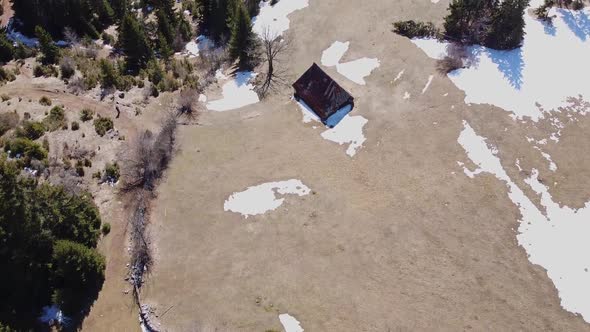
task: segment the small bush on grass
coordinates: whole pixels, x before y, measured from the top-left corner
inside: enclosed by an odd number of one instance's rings
[[[108,117],[101,117],[99,116],[98,118],[94,120],[94,124],[95,130],[98,135],[103,136],[105,135],[107,131],[111,130],[114,127],[112,119]]]
[[[67,125],[65,117],[65,113],[64,109],[60,106],[54,106],[44,120],[45,127],[50,131],[54,131],[65,126],[67,130]]]
[[[9,96],[6,94],[2,94],[0,97],[3,102],[10,100],[10,96]]]
[[[33,73],[35,77],[42,77],[40,76],[47,77],[58,77],[59,73],[57,68],[53,65],[38,65],[34,67]]]
[[[112,164],[108,163],[105,166],[104,174],[105,178],[105,181],[112,183],[116,183],[118,180],[120,176],[120,170],[119,166],[116,162]]]
[[[109,234],[111,230],[111,226],[110,223],[106,222],[104,223],[103,223],[101,227],[101,231],[104,237],[105,236]]]
[[[16,127],[19,121],[19,117],[17,113],[15,112],[10,112],[6,113],[0,113],[0,136],[4,135],[7,131]]]
[[[9,71],[4,69],[5,68],[0,67],[0,82],[10,81],[14,81],[16,78],[17,77],[13,73]]]
[[[433,23],[429,22],[418,22],[411,20],[406,21],[401,21],[393,23],[394,28],[393,31],[398,34],[410,38],[424,38],[435,37],[439,35],[439,30],[435,27]]]
[[[79,130],[80,127],[78,122],[74,121],[71,124],[71,129],[72,131],[76,131]]]
[[[24,166],[29,166],[32,159],[43,160],[47,158],[47,152],[42,146],[35,142],[27,138],[14,138],[14,139],[7,141],[4,146],[4,151],[8,153],[10,157],[14,158],[19,157],[23,159]]]
[[[63,57],[60,61],[60,67],[61,75],[63,79],[67,79],[71,77],[75,74],[76,65],[74,61],[71,57]]]
[[[45,96],[43,96],[39,99],[39,103],[44,106],[51,106],[52,104],[52,103],[51,99]]]
[[[87,108],[86,108],[81,111],[80,118],[81,121],[85,122],[93,119],[94,113],[93,111]]]
[[[25,121],[21,127],[17,128],[16,135],[18,137],[27,138],[33,140],[40,138],[45,133],[46,129],[42,122],[30,121]]]

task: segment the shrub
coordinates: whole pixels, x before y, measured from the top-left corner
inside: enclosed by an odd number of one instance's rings
[[[76,170],[76,174],[80,177],[83,177],[85,174],[84,168],[81,166],[76,165],[75,172]]]
[[[574,0],[572,3],[572,9],[575,10],[580,10],[584,8],[584,3],[582,1],[578,0]]]
[[[18,156],[24,159],[25,165],[29,165],[32,159],[43,160],[47,158],[47,152],[42,146],[35,142],[27,138],[17,138],[7,141],[4,147],[5,152],[9,152],[9,156],[14,158]]]
[[[85,122],[93,119],[94,113],[93,111],[87,108],[86,108],[81,111],[80,118],[81,121]]]
[[[1,67],[0,68],[0,82],[10,81],[14,81],[16,78],[16,76],[12,73],[8,71]]]
[[[0,113],[0,136],[4,135],[7,131],[16,127],[19,121],[19,117],[17,113],[15,112],[10,112],[6,113]]]
[[[111,226],[110,223],[106,222],[102,224],[101,231],[104,236],[105,236],[109,234],[111,230]]]
[[[67,124],[65,120],[65,113],[64,109],[60,106],[54,106],[44,120],[44,124],[49,131],[54,131],[65,126],[67,130]]]
[[[71,57],[63,57],[60,62],[60,67],[61,75],[63,79],[67,79],[71,77],[75,74],[76,65],[74,61]]]
[[[42,105],[47,106],[51,106],[52,104],[52,100],[45,96],[43,96],[39,99],[39,103]]]
[[[79,130],[80,127],[78,122],[74,121],[71,124],[71,129],[72,131],[76,131]]]
[[[104,44],[107,45],[113,44],[114,41],[114,37],[106,32],[103,32],[102,35],[102,39]]]
[[[35,140],[41,137],[45,133],[46,129],[42,122],[30,121],[25,121],[21,127],[17,129],[16,134],[17,137],[22,137],[30,139]]]
[[[112,119],[108,117],[98,117],[98,118],[94,120],[94,124],[95,130],[98,135],[103,136],[107,133],[106,132],[110,130],[114,127]]]
[[[34,68],[33,73],[35,77],[42,77],[40,76],[47,77],[58,77],[59,73],[57,68],[55,66],[51,65],[36,65]]]
[[[439,35],[439,30],[435,27],[433,23],[429,22],[416,22],[412,20],[406,21],[401,21],[393,23],[394,28],[393,31],[398,34],[410,38],[424,38],[435,37]]]
[[[87,158],[85,158],[84,161],[84,167],[92,167],[92,162]]]
[[[6,95],[8,94],[3,94],[1,95],[0,96],[0,97],[3,102],[7,101],[11,99],[10,96]]]
[[[112,183],[116,183],[118,180],[120,176],[120,170],[119,166],[116,162],[112,164],[108,163],[105,166],[104,174],[105,178],[105,181]]]

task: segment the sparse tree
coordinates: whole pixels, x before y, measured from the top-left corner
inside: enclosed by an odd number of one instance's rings
[[[177,109],[178,115],[186,117],[189,120],[194,120],[198,115],[198,108],[199,100],[198,102],[199,91],[195,89],[185,89],[180,92],[177,103]]]
[[[262,83],[257,89],[260,96],[264,97],[270,91],[286,85],[288,84],[287,71],[283,68],[277,68],[276,64],[279,64],[284,56],[288,55],[291,49],[292,43],[292,38],[288,35],[284,37],[278,36],[272,33],[268,27],[264,29],[261,39],[263,60],[267,69]]]

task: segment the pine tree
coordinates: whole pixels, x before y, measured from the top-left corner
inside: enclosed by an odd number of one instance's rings
[[[0,31],[0,62],[6,63],[14,58],[15,49],[14,48],[12,42],[7,39],[6,32],[3,28]]]
[[[231,35],[229,45],[229,54],[232,59],[238,59],[241,66],[249,66],[251,59],[251,49],[255,43],[255,39],[250,18],[248,13],[243,3],[240,2],[231,30]]]
[[[524,33],[525,22],[523,16],[528,5],[529,1],[527,0],[504,0],[499,6],[499,8],[492,17],[492,21],[488,35],[485,42],[486,46],[496,49],[512,49],[520,46],[524,37],[525,31]]]
[[[48,32],[38,25],[35,29],[35,34],[39,41],[41,51],[43,55],[42,62],[45,64],[55,64],[59,57],[59,48],[55,45],[51,36]]]
[[[119,29],[119,40],[120,46],[123,50],[126,56],[126,64],[128,69],[134,72],[144,67],[153,56],[152,50],[149,44],[143,27],[133,15],[127,14],[123,19]]]

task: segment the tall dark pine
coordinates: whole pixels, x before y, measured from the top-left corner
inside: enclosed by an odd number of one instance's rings
[[[512,49],[521,46],[524,35],[525,22],[523,16],[530,0],[505,0],[499,5],[499,9],[493,15],[489,33],[486,39],[486,46],[496,49],[503,49],[501,50]]]
[[[36,37],[38,38],[41,51],[43,55],[42,60],[43,64],[52,64],[56,63],[59,57],[59,49],[54,43],[53,39],[52,39],[50,34],[41,27],[37,26],[35,30]]]
[[[249,15],[243,3],[240,2],[237,12],[232,24],[230,41],[229,44],[229,54],[232,59],[238,59],[241,66],[247,66],[251,59],[251,48],[255,40],[251,22]]]
[[[133,15],[127,14],[123,19],[119,29],[119,40],[120,46],[123,50],[126,56],[127,66],[127,70],[136,71],[139,69],[144,68],[153,55],[153,54],[143,27]]]

